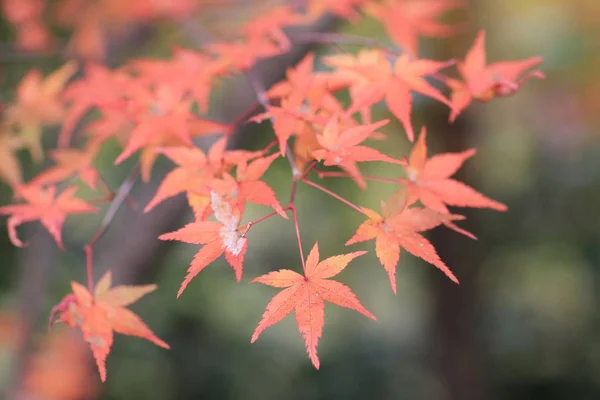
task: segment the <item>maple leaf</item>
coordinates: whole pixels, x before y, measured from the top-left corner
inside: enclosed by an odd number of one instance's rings
[[[227,262],[234,269],[237,281],[241,280],[243,268],[243,260],[247,247],[246,228],[239,228],[240,214],[237,209],[233,209],[229,203],[215,192],[211,190],[211,207],[218,222],[212,221],[198,221],[188,224],[179,230],[161,235],[158,239],[165,240],[176,240],[191,244],[200,244],[204,245],[197,253],[192,261],[185,278],[181,285],[177,295],[179,297],[193,278],[208,265],[217,259],[224,253]]]
[[[243,213],[246,202],[263,205],[271,207],[279,213],[283,218],[288,219],[279,202],[272,188],[265,182],[260,179],[275,159],[279,157],[279,152],[266,157],[257,158],[248,164],[246,160],[242,160],[237,164],[236,177],[238,179],[234,179],[229,175],[224,173],[224,179],[213,181],[210,186],[220,194],[225,194],[235,201],[238,209]]]
[[[267,106],[265,112],[250,118],[250,121],[259,123],[270,117],[274,132],[278,140],[281,155],[285,157],[287,143],[290,137],[295,133],[301,130],[306,123],[307,118],[311,117],[300,111],[299,111],[304,102],[304,93],[293,91],[290,95],[282,98],[279,107],[275,106]]]
[[[371,2],[365,7],[365,11],[382,22],[386,29],[390,38],[401,48],[412,55],[418,55],[418,41],[419,35],[438,37],[448,36],[457,32],[458,27],[440,23],[436,20],[448,11],[461,7],[465,2],[460,0],[388,0],[383,4]]]
[[[286,72],[286,80],[277,83],[271,87],[267,93],[268,98],[280,99],[285,98],[284,102],[291,102],[292,106],[287,106],[288,110],[300,107],[306,109],[308,115],[314,114],[320,107],[335,112],[342,112],[342,107],[338,100],[332,95],[330,87],[332,85],[331,78],[328,73],[318,72],[313,70],[315,54],[309,52],[294,68],[288,68]]]
[[[435,266],[443,272],[453,281],[458,283],[458,279],[439,257],[433,245],[419,233],[436,227],[444,223],[454,228],[452,221],[465,219],[459,215],[441,214],[428,209],[416,207],[408,208],[410,204],[405,192],[401,190],[391,195],[387,202],[381,202],[382,215],[370,209],[361,208],[369,219],[359,226],[354,236],[345,243],[348,245],[375,239],[376,255],[388,274],[392,290],[396,295],[396,267],[400,258],[401,248]],[[462,233],[467,232],[457,228]]]
[[[50,157],[58,164],[48,168],[36,176],[31,183],[39,185],[57,183],[64,180],[73,175],[76,175],[92,189],[96,189],[98,177],[98,171],[92,164],[94,159],[97,155],[100,146],[91,145],[83,150],[64,148],[51,151]]]
[[[373,161],[382,161],[394,163],[401,163],[401,161],[392,158],[374,149],[359,144],[365,140],[377,129],[387,124],[390,120],[384,120],[371,124],[361,125],[341,131],[339,127],[339,119],[336,114],[329,121],[325,127],[321,135],[317,135],[317,139],[319,143],[323,148],[312,152],[313,156],[319,160],[323,159],[326,166],[338,165],[350,161],[360,162]]]
[[[231,72],[242,72],[247,71],[252,68],[259,59],[271,57],[281,54],[282,50],[278,46],[266,38],[253,36],[248,39],[250,40],[230,42],[220,42],[212,43],[205,47],[206,51],[216,57],[215,64],[215,73],[219,75],[224,75]]]
[[[59,314],[57,322],[63,322],[72,327],[76,327],[81,329],[85,340],[90,346],[98,367],[102,382],[106,381],[106,360],[113,342],[113,332],[142,338],[168,350],[169,345],[155,335],[145,323],[135,314],[125,307],[135,302],[145,295],[155,290],[157,286],[153,284],[140,286],[121,286],[111,287],[111,274],[109,270],[97,284],[92,295],[84,286],[75,282],[71,282],[73,293],[66,296],[58,305],[53,308],[50,319],[50,326],[54,321],[55,315]]]
[[[9,237],[12,243],[19,248],[27,245],[18,238],[16,229],[20,224],[36,220],[40,220],[41,224],[48,230],[55,240],[60,249],[64,249],[61,237],[61,230],[66,218],[68,214],[75,214],[96,212],[97,209],[80,199],[73,197],[77,189],[73,186],[66,189],[56,197],[56,186],[51,186],[44,188],[34,185],[21,185],[16,188],[16,194],[24,199],[29,204],[17,204],[0,207],[0,215],[10,215],[7,222]]]
[[[129,84],[126,92],[129,102],[130,115],[135,122],[135,126],[131,132],[127,145],[115,161],[116,166],[141,148],[162,143],[163,136],[176,138],[186,145],[192,145],[189,123],[193,118],[190,109],[191,102],[185,98],[186,88],[165,83],[153,89],[139,82]]]
[[[166,156],[179,166],[170,171],[165,177],[159,186],[154,197],[145,208],[143,212],[148,212],[158,204],[163,201],[178,194],[195,188],[200,189],[212,178],[221,166],[220,162],[226,143],[225,137],[213,144],[213,151],[209,152],[209,158],[200,148],[177,147],[161,148],[157,148],[156,151]],[[219,146],[220,150],[218,156],[214,150]]]
[[[33,70],[26,75],[20,83],[17,89],[17,102],[6,110],[6,125],[16,132],[23,142],[23,146],[28,149],[34,161],[39,162],[43,159],[43,151],[41,143],[42,125],[47,124],[56,124],[60,122],[64,114],[64,106],[61,94],[66,83],[76,71],[76,62],[69,62],[42,80],[42,73],[37,69]]]
[[[190,49],[178,48],[174,48],[172,59],[167,60],[145,59],[132,61],[128,64],[142,79],[147,80],[149,84],[155,84],[162,81],[167,81],[171,82],[177,86],[181,85],[188,88],[192,96],[196,101],[198,105],[200,113],[205,114],[208,110],[209,97],[216,80],[217,74],[215,63],[213,58],[205,54]]]
[[[424,59],[416,59],[405,53],[392,60],[383,50],[361,50],[356,56],[348,54],[325,57],[325,63],[337,69],[332,74],[332,85],[341,86],[348,86],[352,102],[346,113],[348,116],[360,110],[364,122],[370,122],[370,107],[384,99],[390,111],[402,124],[410,141],[414,141],[414,134],[411,119],[413,97],[411,92],[416,92],[441,102],[451,107],[450,101],[444,97],[442,93],[430,85],[424,78],[450,65],[451,61],[444,62]]]
[[[210,208],[210,183],[213,179],[227,171],[236,164],[249,160],[258,156],[261,152],[237,150],[225,151],[228,138],[224,137],[214,142],[207,155],[199,148],[178,147],[156,148],[156,152],[164,155],[178,165],[166,175],[158,188],[154,197],[143,211],[148,212],[161,202],[182,192],[187,192],[190,203],[198,219],[205,220],[212,212]]]
[[[498,96],[508,96],[513,94],[528,80],[533,77],[544,78],[545,76],[541,71],[535,70],[525,74],[529,70],[541,64],[543,60],[539,57],[533,57],[523,60],[498,62],[486,65],[485,32],[480,30],[473,45],[463,60],[456,64],[463,81],[447,77],[446,82],[452,90],[451,101],[453,108],[449,119],[451,123],[474,99],[482,102],[486,102]]]
[[[484,196],[465,184],[450,178],[462,165],[466,160],[474,155],[477,150],[471,149],[458,153],[443,153],[427,159],[426,130],[424,126],[418,140],[412,150],[407,165],[403,166],[408,178],[400,180],[407,184],[408,195],[412,202],[419,200],[424,206],[441,213],[450,213],[445,205],[464,207],[489,208],[499,211],[506,211],[507,207],[503,204]]]
[[[289,5],[284,4],[276,7],[273,9],[254,18],[242,27],[243,32],[247,35],[249,41],[266,39],[271,40],[283,51],[289,51],[291,47],[290,40],[283,30],[283,26],[292,24],[298,20],[293,8]]]
[[[84,115],[88,111],[93,107],[101,107],[105,113],[108,106],[112,110],[118,110],[118,116],[123,115],[126,108],[126,100],[122,95],[124,86],[130,79],[127,75],[120,71],[112,71],[102,65],[88,64],[85,69],[85,76],[74,81],[66,88],[63,94],[63,99],[69,104],[66,110],[58,141],[61,147],[67,147],[70,141],[72,133],[77,123]]]
[[[322,334],[324,323],[324,300],[340,306],[352,309],[374,320],[377,318],[361,304],[350,288],[339,282],[327,279],[340,273],[354,259],[365,254],[365,250],[331,257],[319,262],[319,254],[318,243],[315,243],[306,260],[306,267],[304,276],[294,271],[286,269],[271,272],[256,278],[251,281],[279,288],[286,288],[280,292],[267,304],[266,309],[251,339],[253,344],[265,329],[279,322],[294,310],[298,328],[304,340],[309,357],[315,367],[319,368],[320,363],[317,353],[318,342]]]
[[[308,4],[306,15],[307,21],[312,21],[316,18],[322,17],[325,13],[329,12],[339,17],[347,19],[352,22],[356,22],[360,19],[360,15],[357,11],[358,6],[359,8],[366,0],[310,0]]]

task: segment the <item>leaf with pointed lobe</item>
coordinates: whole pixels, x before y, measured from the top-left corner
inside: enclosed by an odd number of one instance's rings
[[[193,278],[207,266],[225,253],[226,261],[234,269],[237,281],[241,280],[244,256],[247,248],[246,228],[239,227],[241,217],[239,211],[231,206],[225,199],[215,192],[211,190],[211,207],[217,221],[198,221],[190,223],[179,230],[161,235],[158,239],[165,240],[176,240],[191,244],[199,244],[203,245],[193,258],[185,278],[181,285],[177,295],[179,297]]]
[[[409,195],[413,202],[419,200],[427,207],[441,213],[449,214],[446,205],[464,207],[489,208],[499,211],[506,211],[507,207],[503,204],[493,200],[479,193],[467,185],[450,178],[462,165],[466,160],[475,154],[475,149],[470,149],[460,153],[446,153],[427,158],[426,129],[423,128],[419,137],[412,150],[408,164],[404,166],[407,177],[406,183]]]
[[[57,164],[46,169],[36,176],[32,181],[33,184],[44,185],[58,183],[74,175],[78,176],[81,180],[92,189],[96,189],[98,177],[98,171],[93,165],[93,161],[97,154],[100,147],[92,145],[82,150],[66,148],[61,148],[51,151],[50,156]]]
[[[545,76],[541,71],[537,70],[526,72],[540,65],[543,61],[541,57],[533,57],[522,60],[498,62],[486,65],[485,32],[480,30],[471,48],[467,53],[464,60],[456,63],[462,80],[447,78],[446,82],[452,90],[451,101],[453,106],[453,110],[449,118],[450,122],[454,121],[459,114],[474,100],[485,102],[489,101],[495,97],[512,95],[528,80],[533,77],[544,78]]]
[[[4,206],[0,207],[0,215],[10,215],[7,222],[10,241],[19,248],[27,245],[18,238],[16,227],[24,223],[39,220],[52,236],[55,240],[60,249],[64,249],[61,236],[61,230],[66,218],[70,214],[76,214],[96,212],[97,209],[80,199],[74,197],[76,191],[76,187],[69,187],[63,191],[58,195],[56,195],[56,187],[52,186],[45,188],[33,184],[16,186],[16,194],[25,200],[27,204],[17,204]]]
[[[463,6],[465,1],[457,0],[389,0],[382,3],[369,2],[365,8],[366,12],[382,22],[392,40],[401,48],[413,56],[418,54],[418,40],[420,36],[443,37],[456,33],[460,27],[441,23],[437,20],[447,12]]]
[[[75,62],[68,62],[56,71],[49,75],[44,79],[39,69],[32,70],[22,79],[16,90],[17,98],[15,104],[9,105],[3,114],[3,124],[20,138],[21,146],[27,149],[35,162],[41,162],[44,157],[42,145],[42,129],[44,125],[52,125],[60,123],[65,114],[65,103],[62,97],[64,86],[76,71],[77,67]]]
[[[279,157],[279,152],[269,156],[257,158],[248,164],[245,159],[238,162],[235,180],[231,175],[224,173],[222,176],[223,179],[211,181],[210,186],[214,190],[221,195],[229,198],[234,202],[237,209],[243,214],[247,202],[271,207],[276,211],[284,218],[289,219],[283,210],[272,188],[265,182],[260,179],[275,159]]]
[[[424,59],[416,59],[406,54],[393,58],[381,50],[362,50],[356,55],[345,55],[326,57],[326,63],[337,69],[330,74],[344,86],[348,87],[352,102],[345,115],[351,115],[357,112],[361,112],[364,122],[370,122],[370,107],[385,99],[389,109],[402,124],[410,141],[414,141],[414,133],[411,120],[413,96],[411,92],[416,92],[451,106],[450,101],[444,97],[442,93],[430,85],[424,78],[435,73],[451,64],[451,62],[442,62]]]
[[[288,25],[293,25],[299,20],[291,5],[285,4],[276,7],[271,10],[261,14],[260,16],[254,18],[243,26],[242,30],[250,42],[254,39],[259,40],[267,39],[273,42],[283,51],[289,51],[291,47],[291,43],[283,28]]]
[[[71,137],[76,125],[83,116],[93,107],[101,107],[105,112],[107,107],[120,116],[124,114],[122,110],[126,109],[126,101],[122,95],[125,86],[130,78],[122,72],[118,71],[112,71],[104,66],[92,64],[88,64],[85,68],[85,75],[69,84],[64,92],[63,97],[67,105],[58,141],[60,147],[68,147]]]
[[[416,207],[408,208],[411,204],[406,195],[398,196],[394,193],[387,202],[382,202],[383,215],[369,209],[362,208],[368,219],[359,226],[355,234],[345,244],[349,245],[375,239],[376,254],[378,258],[388,275],[393,292],[396,293],[396,268],[400,258],[401,248],[437,267],[453,281],[458,283],[458,279],[439,257],[434,247],[420,232],[431,229],[447,222],[464,219],[464,217],[457,215],[446,215],[434,213],[430,210]],[[391,204],[396,201],[399,204]]]
[[[162,348],[169,349],[169,345],[155,335],[145,323],[135,314],[125,307],[135,302],[145,295],[155,290],[157,285],[129,286],[121,286],[111,287],[111,273],[109,270],[99,281],[92,294],[83,286],[75,282],[71,282],[73,293],[66,296],[58,305],[53,308],[51,315],[51,325],[54,321],[54,317],[58,314],[57,322],[63,322],[74,328],[80,328],[93,353],[102,381],[106,381],[106,359],[113,343],[114,332],[126,335],[139,337],[147,340]]]
[[[320,363],[317,353],[318,342],[321,336],[325,320],[324,309],[324,300],[340,306],[352,309],[376,321],[376,317],[362,305],[350,288],[338,282],[327,279],[340,273],[354,259],[367,253],[362,251],[331,257],[319,262],[320,255],[317,242],[306,259],[306,268],[304,276],[290,270],[284,269],[265,274],[250,281],[284,289],[273,297],[268,304],[260,322],[254,332],[250,342],[254,343],[265,329],[277,323],[294,310],[298,328],[304,340],[308,355],[315,368],[319,369]]]
[[[321,135],[317,135],[317,139],[322,148],[317,150],[312,151],[312,155],[319,160],[324,160],[325,166],[338,165],[348,162],[382,161],[394,163],[403,163],[376,150],[366,146],[359,145],[379,128],[387,124],[390,120],[383,120],[376,123],[358,126],[344,130],[340,129],[338,117],[336,114],[329,121],[325,127]]]

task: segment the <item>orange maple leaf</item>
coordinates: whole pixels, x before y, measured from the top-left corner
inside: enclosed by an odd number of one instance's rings
[[[317,139],[319,143],[323,148],[312,152],[313,156],[319,160],[324,159],[324,165],[329,166],[343,164],[352,161],[356,162],[379,161],[383,161],[393,163],[401,163],[401,161],[392,158],[370,147],[358,145],[371,135],[379,128],[387,124],[390,120],[384,120],[371,124],[361,125],[340,131],[339,122],[339,118],[336,114],[329,121],[325,127],[321,135],[317,135]]]
[[[507,211],[506,206],[483,195],[463,183],[450,178],[462,165],[466,160],[475,154],[476,150],[471,149],[458,153],[443,153],[427,159],[426,130],[424,126],[418,140],[412,150],[407,165],[403,166],[409,179],[401,179],[407,186],[409,202],[420,200],[424,206],[441,213],[450,213],[445,205],[464,207],[489,208],[499,211]]]
[[[350,115],[358,111],[362,114],[363,122],[371,122],[370,107],[384,99],[390,111],[402,124],[410,141],[414,141],[414,133],[411,121],[413,91],[432,98],[451,107],[450,101],[445,98],[441,92],[429,84],[424,78],[450,65],[452,63],[425,59],[416,59],[405,53],[392,60],[383,50],[362,50],[356,55],[345,54],[326,57],[325,63],[337,69],[331,75],[331,85],[338,87],[348,86],[352,102],[346,113]]]
[[[92,165],[94,159],[97,155],[100,146],[92,145],[83,150],[62,148],[50,152],[50,157],[58,164],[44,170],[33,179],[32,183],[39,185],[59,183],[73,175],[76,175],[92,189],[96,189],[98,177],[98,170]]]
[[[229,203],[215,192],[211,190],[211,207],[218,222],[212,221],[198,221],[188,224],[179,230],[161,235],[158,239],[165,240],[177,240],[191,244],[200,244],[204,245],[197,253],[192,261],[187,274],[179,289],[177,297],[179,297],[193,278],[208,265],[225,253],[225,257],[230,266],[234,269],[237,281],[241,280],[243,269],[243,260],[247,247],[246,228],[239,228],[240,214],[237,209],[233,209]]]
[[[181,85],[187,87],[191,95],[196,101],[198,105],[200,113],[206,114],[208,110],[208,105],[211,91],[216,82],[217,74],[215,63],[213,58],[205,54],[193,50],[176,47],[173,51],[173,55],[171,59],[166,60],[146,59],[134,60],[128,63],[135,73],[152,85],[162,81],[169,81],[176,85]]]
[[[215,56],[215,73],[219,75],[225,75],[234,72],[245,72],[252,68],[259,59],[272,57],[282,53],[280,47],[269,40],[262,37],[251,37],[247,40],[243,40],[228,42],[217,42],[209,44],[206,48],[207,53]]]
[[[263,315],[251,339],[252,344],[265,329],[277,323],[294,310],[299,331],[304,339],[308,355],[317,370],[320,364],[317,352],[318,342],[322,334],[324,323],[324,300],[346,308],[352,309],[374,320],[377,318],[361,304],[350,288],[339,282],[327,279],[340,273],[354,259],[366,253],[362,251],[331,257],[319,262],[319,254],[318,243],[315,244],[306,260],[306,267],[304,276],[294,271],[287,269],[271,272],[256,278],[250,281],[285,289],[280,292],[269,302]]]
[[[85,75],[71,83],[64,91],[63,98],[69,105],[66,110],[60,134],[58,139],[60,147],[68,147],[73,130],[78,122],[90,108],[95,107],[103,108],[103,112],[108,106],[112,110],[116,111],[119,116],[123,116],[126,109],[126,100],[122,95],[124,86],[129,79],[127,75],[121,71],[112,71],[102,65],[88,64],[85,69]]]
[[[459,27],[444,24],[437,21],[440,16],[449,11],[461,7],[465,2],[461,0],[388,0],[383,4],[371,2],[364,9],[384,25],[391,39],[403,50],[413,55],[418,55],[418,43],[419,35],[437,37],[448,36],[457,32]]]
[[[281,98],[280,106],[267,106],[267,111],[249,119],[249,121],[259,123],[270,117],[274,132],[278,140],[281,155],[285,157],[287,143],[290,137],[295,133],[301,130],[311,116],[299,111],[304,103],[304,93],[296,91],[292,91],[288,96]]]
[[[5,113],[6,117],[5,123],[7,127],[16,132],[29,151],[34,161],[39,162],[43,159],[43,151],[41,141],[42,125],[58,124],[62,120],[64,113],[64,104],[61,94],[66,83],[76,71],[77,67],[75,62],[69,62],[48,76],[43,80],[40,70],[36,69],[28,73],[22,80],[17,88],[17,99],[16,104],[9,106]]]
[[[170,147],[166,148],[157,148],[156,151],[164,155],[179,165],[169,172],[162,181],[154,197],[145,207],[144,212],[148,212],[158,204],[167,199],[185,191],[194,189],[199,190],[211,179],[220,168],[221,154],[218,159],[214,159],[204,153],[201,149],[194,147]],[[214,143],[213,147],[222,145],[224,150],[226,142],[224,138]]]
[[[145,213],[149,211],[161,202],[182,192],[187,192],[189,200],[197,218],[203,220],[209,217],[212,212],[210,208],[210,182],[225,173],[235,165],[259,156],[262,152],[239,150],[232,150],[226,151],[227,138],[223,137],[215,142],[206,154],[199,148],[178,147],[156,148],[156,152],[164,155],[179,166],[166,175],[158,188],[155,196],[144,209]]]
[[[210,184],[211,188],[218,192],[219,194],[226,195],[235,201],[236,206],[243,214],[246,202],[272,207],[276,211],[284,218],[288,219],[279,202],[272,188],[265,182],[260,179],[275,159],[279,157],[280,153],[275,153],[269,156],[258,158],[248,164],[246,160],[241,160],[237,165],[236,180],[230,174],[224,174],[223,180],[215,180]]]
[[[541,71],[535,70],[525,74],[529,70],[541,64],[543,60],[539,57],[533,57],[523,60],[498,62],[486,65],[485,32],[480,30],[473,45],[465,57],[464,61],[456,63],[463,81],[447,77],[446,82],[452,90],[451,101],[453,108],[449,119],[451,123],[474,99],[479,101],[486,102],[497,96],[506,96],[514,94],[520,87],[524,83],[532,77],[541,78],[546,77]]]
[[[309,22],[315,20],[313,19],[321,17],[326,13],[332,13],[338,17],[347,19],[352,22],[357,22],[361,16],[357,10],[361,6],[367,1],[365,0],[310,0],[308,2],[305,20]]]
[[[437,213],[431,210],[417,207],[407,208],[410,204],[405,193],[401,190],[390,197],[387,202],[381,202],[382,215],[372,210],[363,207],[362,209],[369,219],[359,226],[354,236],[345,243],[348,245],[375,239],[376,255],[388,274],[392,290],[396,294],[396,267],[399,261],[401,248],[435,266],[443,272],[453,281],[458,283],[458,279],[439,257],[433,245],[419,233],[436,227],[444,223],[454,229],[452,221],[465,219],[463,216]],[[462,233],[467,232],[455,227]]]
[[[56,197],[56,186],[50,186],[46,188],[34,185],[21,185],[16,188],[16,194],[24,199],[28,204],[17,204],[0,207],[0,215],[10,215],[7,222],[10,240],[16,247],[22,247],[27,245],[18,238],[16,229],[20,224],[36,220],[40,220],[41,224],[48,230],[55,240],[60,249],[64,249],[61,237],[61,230],[66,218],[68,214],[75,214],[96,212],[97,209],[80,199],[73,197],[76,191],[76,187],[69,187]]]
[[[135,122],[135,126],[131,132],[127,145],[115,161],[116,166],[142,147],[162,145],[165,138],[176,138],[186,145],[192,145],[190,128],[189,124],[194,118],[190,110],[191,101],[185,97],[186,87],[163,83],[153,88],[148,87],[141,82],[131,82],[127,87],[126,94],[129,100],[128,109],[130,116]]]
[[[291,47],[291,43],[287,35],[283,30],[284,26],[293,24],[297,22],[298,18],[294,11],[293,7],[287,4],[276,7],[269,11],[254,18],[242,27],[244,33],[250,41],[257,40],[271,40],[283,51],[289,51]]]
[[[293,104],[287,109],[294,109],[300,107],[308,110],[308,115],[314,114],[318,108],[324,108],[336,112],[342,112],[342,107],[338,100],[333,96],[331,88],[333,84],[328,73],[314,71],[314,53],[308,53],[294,68],[288,68],[286,72],[286,80],[277,83],[271,87],[267,93],[268,98],[279,99],[285,98],[284,102],[290,102]],[[295,102],[290,100],[295,98]]]
[[[125,307],[135,302],[145,295],[155,290],[157,286],[153,284],[140,286],[118,286],[111,288],[111,274],[109,270],[100,280],[95,287],[93,295],[83,286],[75,282],[71,282],[73,293],[66,296],[58,305],[53,308],[50,319],[51,326],[56,314],[60,314],[56,322],[64,322],[71,327],[77,327],[81,329],[85,340],[89,343],[98,367],[102,382],[106,380],[106,368],[105,363],[113,342],[113,332],[143,338],[165,349],[170,349],[169,345],[155,335],[145,323],[135,314]]]

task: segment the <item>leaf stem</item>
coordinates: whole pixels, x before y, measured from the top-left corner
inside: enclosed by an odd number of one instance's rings
[[[309,180],[305,178],[301,178],[303,182],[320,190],[343,203],[352,208],[358,212],[365,215],[365,213],[362,209],[351,202],[347,200],[333,192],[316,183]]]
[[[353,178],[351,175],[345,172],[335,171],[325,171],[315,170],[315,172],[319,178],[339,177],[344,178]],[[398,179],[381,177],[366,175],[362,175],[363,178],[367,180],[398,184],[399,183]]]
[[[251,227],[267,219],[279,214],[279,212],[278,211],[274,211],[256,220],[249,222],[247,225],[246,234],[250,229]],[[293,206],[290,204],[285,207],[282,208],[283,211],[290,210]]]
[[[293,218],[296,234],[299,251],[302,263],[303,271],[306,276],[306,267],[305,262],[301,240],[297,215],[296,209],[295,205],[291,204],[290,208],[292,212]]]

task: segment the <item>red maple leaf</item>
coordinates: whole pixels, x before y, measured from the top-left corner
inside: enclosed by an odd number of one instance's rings
[[[233,209],[229,203],[215,192],[211,190],[211,207],[218,222],[212,221],[198,221],[191,223],[176,231],[158,236],[162,240],[177,240],[191,244],[200,244],[204,245],[197,253],[192,261],[187,274],[179,289],[177,297],[179,297],[193,278],[208,265],[217,259],[224,253],[228,263],[234,269],[237,281],[241,280],[243,268],[243,260],[247,247],[246,228],[239,228],[240,216],[239,210]]]
[[[113,342],[113,332],[143,338],[165,349],[170,349],[169,345],[155,335],[145,323],[135,314],[125,307],[135,302],[142,297],[156,289],[157,285],[131,286],[118,286],[111,288],[111,274],[109,270],[97,284],[93,295],[83,286],[75,282],[71,282],[73,293],[66,296],[58,305],[53,308],[50,319],[50,326],[54,321],[55,314],[60,314],[56,322],[64,322],[71,327],[77,327],[81,329],[85,340],[89,343],[98,367],[102,382],[106,381],[106,360]]]
[[[21,224],[32,221],[39,220],[44,227],[48,230],[55,240],[60,249],[64,249],[61,237],[61,230],[66,218],[68,214],[75,214],[96,212],[97,209],[80,199],[73,197],[76,191],[76,187],[69,187],[56,197],[56,186],[50,186],[46,188],[35,185],[21,185],[16,188],[16,194],[24,199],[28,204],[17,204],[0,207],[0,215],[10,215],[7,222],[10,240],[16,247],[22,247],[27,245],[18,238],[16,228]]]
[[[389,200],[381,203],[382,215],[372,210],[363,207],[362,209],[369,219],[359,226],[354,236],[345,243],[348,245],[375,239],[376,255],[388,274],[392,290],[396,294],[396,267],[399,261],[401,248],[435,266],[443,272],[453,281],[458,283],[458,279],[439,257],[433,245],[419,233],[436,227],[444,223],[454,229],[452,221],[465,219],[459,215],[440,214],[427,209],[416,207],[408,208],[409,204],[406,195],[402,190],[391,196]],[[462,233],[467,232],[457,228]]]
[[[353,259],[367,253],[362,251],[331,257],[319,262],[319,254],[318,243],[315,244],[306,260],[306,267],[304,276],[294,271],[287,269],[271,272],[256,278],[250,281],[285,289],[280,292],[269,302],[263,315],[251,339],[252,343],[256,341],[259,335],[267,328],[277,323],[294,310],[299,331],[304,339],[308,354],[314,366],[318,369],[320,364],[317,354],[318,342],[322,334],[324,323],[324,300],[346,308],[352,309],[370,318],[376,320],[375,316],[362,305],[350,288],[339,282],[327,279],[340,273]]]
[[[453,108],[450,117],[451,123],[474,99],[479,101],[486,102],[497,96],[506,96],[514,94],[522,84],[532,77],[541,78],[546,77],[541,71],[535,70],[525,74],[529,70],[541,64],[543,60],[539,57],[533,57],[523,60],[498,62],[486,65],[485,33],[482,29],[478,34],[473,45],[462,62],[458,62],[457,66],[463,81],[447,77],[446,82],[452,90],[451,101]]]
[[[409,179],[400,179],[406,184],[410,203],[420,200],[424,206],[441,213],[450,213],[445,205],[464,207],[489,208],[499,211],[507,211],[506,206],[483,195],[463,183],[450,178],[462,165],[466,160],[475,154],[476,149],[470,149],[460,153],[443,153],[427,159],[426,129],[423,127],[419,138],[412,150],[407,165],[403,167]]]

